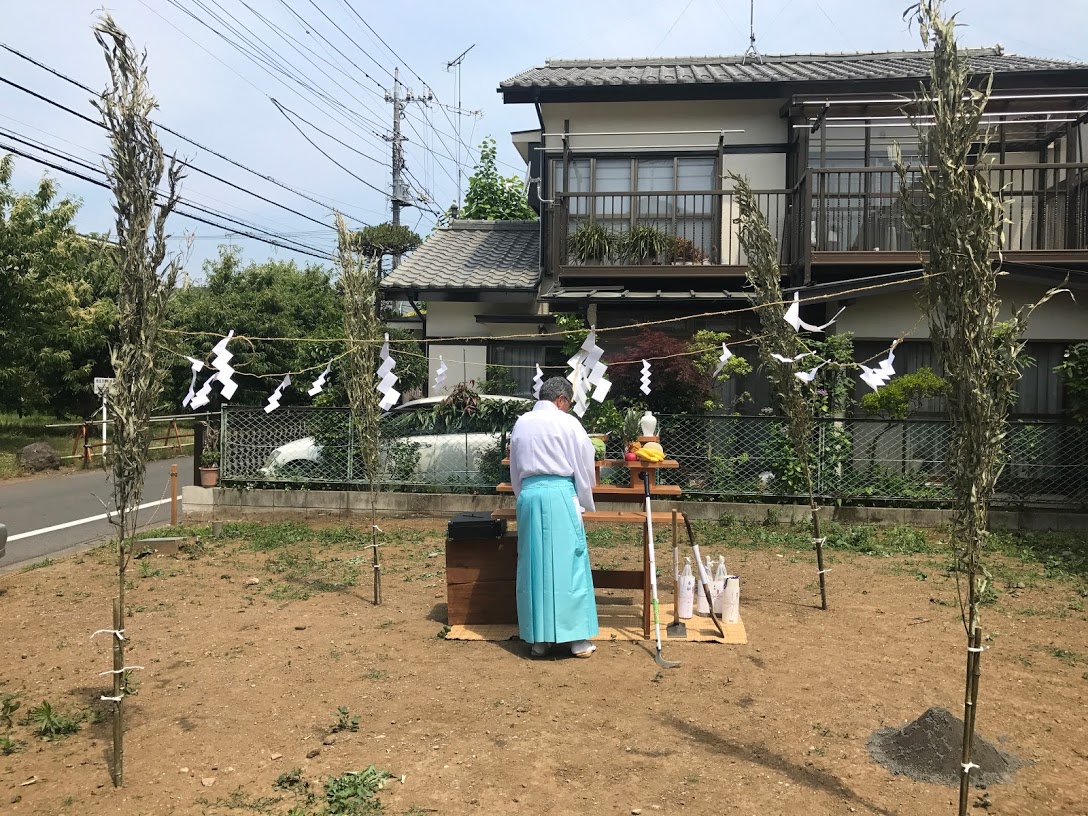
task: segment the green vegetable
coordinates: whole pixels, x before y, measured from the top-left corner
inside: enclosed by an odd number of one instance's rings
[[[591,441],[595,450],[595,458],[600,459],[604,458],[605,452],[605,441],[595,437],[591,437]]]

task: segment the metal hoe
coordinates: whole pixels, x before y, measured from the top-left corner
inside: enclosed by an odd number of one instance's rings
[[[645,493],[645,509],[646,515],[649,568],[651,587],[651,599],[655,630],[656,651],[655,662],[663,668],[678,668],[682,663],[666,660],[662,654],[661,629],[660,624],[654,544],[649,473],[645,468],[639,474],[644,483]]]

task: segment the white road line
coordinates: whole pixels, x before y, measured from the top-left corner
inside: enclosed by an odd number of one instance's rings
[[[24,539],[65,529],[93,522],[108,519],[108,514],[97,515],[67,522],[11,536],[7,539],[9,543]],[[138,510],[162,505],[171,502],[170,498],[139,504]],[[178,495],[179,502],[183,496]]]

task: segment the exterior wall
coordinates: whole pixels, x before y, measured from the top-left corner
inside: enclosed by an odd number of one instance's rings
[[[778,113],[786,100],[723,100],[713,101],[627,102],[601,103],[547,103],[540,106],[547,134],[563,133],[564,120],[569,120],[571,133],[606,133],[658,131],[713,131],[743,129],[743,133],[725,133],[725,144],[785,143],[788,139],[788,124]],[[636,136],[612,135],[593,137],[572,137],[571,144],[574,150],[589,150],[595,147],[629,145],[663,148],[679,145],[704,145],[708,148],[716,149],[718,140],[716,132],[685,135],[648,134]],[[559,139],[548,138],[548,146],[558,145]]]
[[[927,339],[929,335],[928,324],[922,316],[913,292],[903,292],[859,299],[851,303],[835,325],[838,332],[853,332],[857,340],[874,339],[890,339],[908,334],[913,339]],[[1088,306],[1074,301],[1067,295],[1058,295],[1034,312],[1029,322],[1025,338],[1032,341],[1077,341],[1088,340]],[[1001,319],[1009,319],[1013,308],[1038,299],[1047,288],[1019,282],[1006,282],[999,285],[999,293],[1003,300]],[[835,304],[831,312],[836,311],[841,304]]]
[[[487,355],[487,346],[482,344],[435,343],[431,342],[428,346],[428,381],[426,390],[427,396],[442,396],[449,393],[458,383],[472,380],[479,381],[484,379],[486,373]],[[447,366],[446,385],[442,390],[434,390],[434,382],[439,364],[440,355]]]

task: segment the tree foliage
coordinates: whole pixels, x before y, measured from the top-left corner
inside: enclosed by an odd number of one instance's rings
[[[232,344],[239,388],[232,401],[237,404],[260,404],[280,382],[274,375],[319,367],[345,350],[342,342],[304,342],[314,340],[342,338],[343,305],[328,268],[313,263],[301,268],[293,261],[272,260],[246,263],[239,249],[222,246],[216,259],[204,261],[205,284],[180,290],[171,305],[172,324],[189,332],[205,332],[207,336],[183,336],[174,348],[197,359],[204,359],[215,342],[233,328],[238,336],[289,338],[281,341]],[[189,367],[175,364],[169,400],[179,400],[189,384]],[[299,377],[283,396],[283,405],[310,401],[301,385],[306,377]],[[175,404],[167,404],[168,411],[179,407]]]
[[[1072,418],[1079,423],[1088,423],[1088,343],[1079,343],[1066,350],[1063,361],[1056,369],[1062,377],[1064,386],[1067,408]]]
[[[499,174],[497,167],[497,147],[494,139],[488,138],[483,141],[480,148],[480,157],[475,167],[475,172],[469,179],[469,187],[460,217],[466,219],[527,221],[536,219],[536,214],[529,205],[522,181],[516,176],[504,177]]]
[[[110,374],[106,344],[116,320],[115,298],[108,289],[116,280],[109,246],[105,241],[79,235],[73,223],[80,203],[68,197],[58,198],[57,185],[44,177],[32,193],[17,193],[11,186],[12,158],[0,156],[0,409],[21,412],[49,409],[60,415],[71,410],[86,411],[95,400],[90,390],[92,376]]]
[[[419,235],[406,226],[383,222],[383,224],[367,226],[351,235],[352,248],[368,258],[379,258],[389,255],[402,255],[415,250],[421,245],[421,239]]]
[[[721,343],[729,337],[723,333],[700,332],[689,342],[657,330],[641,332],[637,339],[626,347],[625,352],[613,359],[609,371],[614,399],[625,405],[641,404],[658,413],[701,413],[716,405],[713,389],[716,381],[726,379],[734,373],[743,373],[750,368],[742,358],[733,357],[718,377],[711,376],[721,350]],[[651,362],[651,393],[645,396],[640,390],[642,358]]]
[[[917,410],[921,400],[944,396],[948,392],[949,385],[945,379],[936,375],[930,368],[924,367],[911,374],[898,375],[878,390],[864,395],[861,402],[863,408],[869,415],[880,415],[893,420],[904,420]]]

